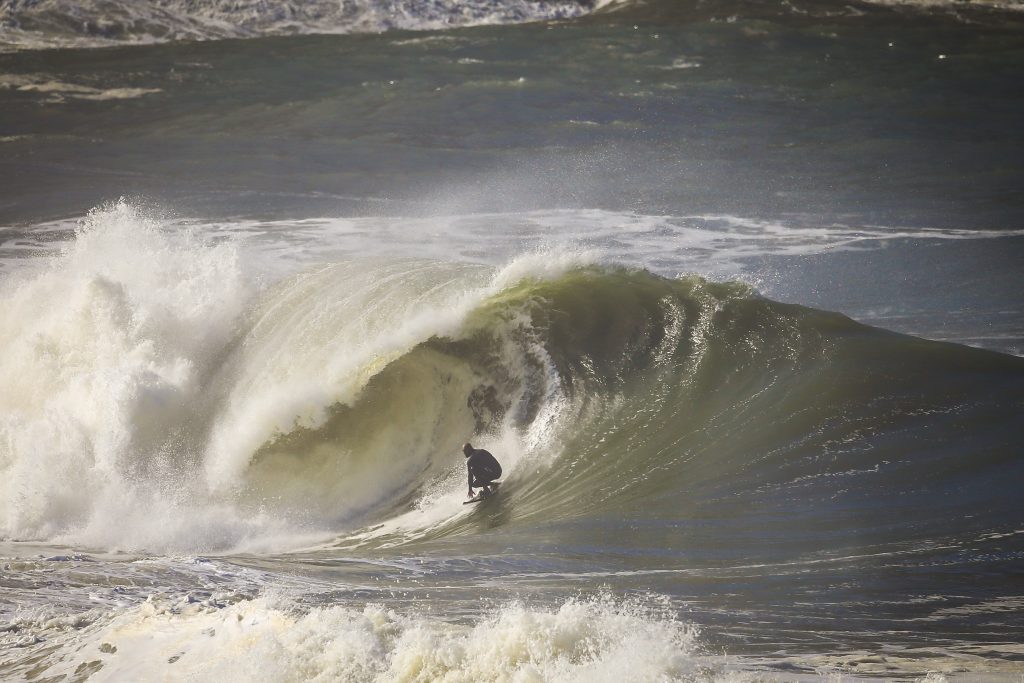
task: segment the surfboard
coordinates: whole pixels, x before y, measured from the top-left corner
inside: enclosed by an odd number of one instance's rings
[[[484,493],[485,490],[473,497],[463,502],[464,506],[466,504],[476,503],[490,498],[497,494],[498,490],[500,486],[500,482],[492,482],[492,484],[495,488],[493,492],[489,494]]]

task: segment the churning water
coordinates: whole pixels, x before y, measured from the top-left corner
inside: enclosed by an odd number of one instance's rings
[[[1022,151],[1024,24],[1016,4],[709,3],[449,2],[61,2],[0,2],[0,323],[0,677],[13,680],[629,681],[860,678],[1018,681],[1024,671],[1024,517],[1020,426],[1024,403],[1024,216]],[[493,451],[505,469],[500,495],[465,507],[464,440]]]

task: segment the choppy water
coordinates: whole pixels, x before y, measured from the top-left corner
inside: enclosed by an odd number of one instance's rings
[[[635,681],[860,678],[1018,681],[1024,672],[1021,414],[1024,406],[1024,260],[1022,22],[1016,5],[747,4],[409,3],[53,3],[0,3],[0,227],[0,677],[13,680]],[[478,506],[464,506],[463,440],[492,450],[506,469],[501,495]]]

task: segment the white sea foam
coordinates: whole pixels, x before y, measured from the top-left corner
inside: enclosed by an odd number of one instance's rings
[[[199,394],[212,352],[222,347],[250,292],[232,245],[200,246],[201,240],[189,232],[169,234],[124,202],[91,213],[80,227],[75,245],[41,272],[7,281],[0,304],[0,340],[5,350],[0,360],[0,434],[0,501],[0,533],[9,537],[53,538],[106,514],[115,529],[133,523],[120,515],[122,509],[175,507],[191,496],[170,473],[188,469],[165,449]],[[156,513],[147,524],[164,525]]]
[[[570,0],[467,0],[423,3],[412,0],[358,0],[352,3],[333,0],[297,0],[268,3],[262,0],[92,0],[85,2],[66,0],[41,0],[30,3],[0,3],[0,16],[4,29],[0,36],[0,45],[22,49],[65,47],[98,47],[128,43],[155,43],[173,40],[200,40],[294,34],[379,32],[393,29],[414,30],[446,29],[455,26],[514,23],[576,17],[589,11],[587,4]]]
[[[750,264],[766,257],[798,256],[884,249],[894,241],[936,242],[1004,239],[1024,236],[1024,230],[951,229],[905,226],[823,224],[805,216],[770,221],[725,214],[674,216],[588,209],[580,210],[543,210],[513,213],[472,213],[411,217],[326,218],[295,221],[243,221],[210,224],[207,228],[225,235],[250,235],[249,246],[275,263],[315,262],[325,255],[418,255],[430,258],[484,262],[501,267],[521,256],[525,238],[535,244],[530,268],[542,268],[547,260],[557,269],[562,261],[603,261],[612,253],[617,263],[640,266],[664,274],[696,273],[715,279],[744,278]],[[286,230],[291,237],[287,242],[273,238]]]
[[[621,600],[606,594],[588,598],[571,598],[549,607],[517,601],[484,605],[480,615],[455,622],[438,615],[378,604],[332,604],[316,594],[295,595],[302,582],[274,576],[275,588],[253,598],[230,592],[154,593],[142,602],[113,602],[72,614],[51,606],[22,609],[0,636],[0,645],[24,656],[4,662],[6,673],[74,679],[87,674],[90,681],[152,680],[171,681],[424,681],[517,683],[615,681],[759,682],[875,680],[879,677],[934,683],[964,679],[998,682],[1017,680],[1018,668],[1012,658],[1020,653],[1020,646],[1013,643],[886,649],[884,653],[868,651],[741,657],[709,653],[696,626],[680,620],[668,600],[657,596]],[[206,561],[195,560],[194,573],[201,576],[215,570]],[[997,650],[1005,659],[989,657]]]
[[[94,211],[78,226],[76,240],[45,266],[12,274],[4,283],[0,307],[0,341],[4,348],[0,369],[0,538],[51,540],[102,548],[205,551],[230,547],[273,548],[285,537],[291,545],[307,542],[302,525],[260,504],[242,505],[230,495],[216,496],[203,476],[203,436],[212,405],[209,380],[257,288],[240,262],[238,250],[230,241],[214,245],[191,230],[171,230],[124,200]]]
[[[687,216],[654,215],[593,209],[574,210],[542,210],[512,213],[465,213],[440,215],[342,218],[330,217],[294,220],[203,222],[203,232],[219,238],[243,238],[247,261],[259,260],[263,269],[284,277],[303,265],[348,257],[380,257],[411,256],[489,264],[508,269],[505,282],[519,269],[561,268],[560,264],[604,261],[613,253],[615,262],[638,265],[662,274],[697,273],[719,279],[741,275],[745,262],[769,256],[800,256],[885,248],[895,240],[926,242],[991,240],[1024,237],[1024,230],[946,229],[926,227],[822,223],[809,217],[766,220],[727,214],[706,214]],[[67,223],[57,222],[32,227],[40,231],[66,229]],[[524,256],[524,238],[532,243]]]
[[[192,602],[156,598],[53,640],[62,643],[46,675],[71,674],[84,665],[96,671],[90,680],[306,681],[484,681],[524,683],[546,681],[564,682],[709,680],[729,678],[720,658],[700,655],[696,628],[675,620],[659,608],[605,598],[567,601],[555,609],[535,608],[519,603],[508,604],[472,624],[460,625],[421,615],[408,615],[373,604],[360,608],[333,606],[303,608],[281,597],[267,596],[223,606],[214,601]]]
[[[49,103],[60,103],[69,99],[89,100],[96,101],[133,99],[162,91],[157,88],[116,88],[104,89],[56,80],[44,74],[14,75],[0,75],[0,89],[15,89],[22,92],[38,92],[47,95]]]

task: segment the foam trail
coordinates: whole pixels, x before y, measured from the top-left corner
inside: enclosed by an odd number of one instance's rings
[[[668,611],[634,602],[618,602],[609,598],[570,600],[553,609],[532,608],[518,602],[506,605],[471,625],[459,626],[421,616],[407,616],[374,604],[360,608],[330,606],[299,610],[285,599],[266,596],[225,607],[213,601],[194,603],[155,599],[94,624],[65,649],[90,657],[96,682],[129,679],[162,680],[280,681],[287,680],[438,681],[552,681],[687,680],[717,660],[699,655],[697,629],[668,616]],[[81,657],[73,656],[47,670],[49,674],[73,673]]]

